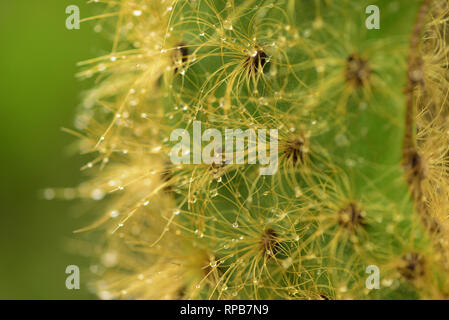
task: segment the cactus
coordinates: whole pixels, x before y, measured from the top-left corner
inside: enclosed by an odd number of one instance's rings
[[[93,283],[100,298],[149,299],[435,299],[449,298],[448,212],[449,208],[448,149],[449,143],[448,0],[379,1],[325,0],[236,1],[232,0],[103,0],[96,20],[112,41],[112,53],[81,63],[80,78],[96,76],[95,86],[86,92],[76,124],[80,150],[94,156],[85,167],[90,179],[76,188],[79,197],[97,200],[95,222],[83,230],[95,245],[94,258],[100,260]],[[260,174],[263,163],[236,163],[223,141],[214,145],[214,163],[193,163],[192,154],[181,148],[190,163],[173,163],[169,155],[176,143],[169,138],[175,129],[186,129],[191,135],[196,122],[201,124],[203,131],[212,128],[224,133],[226,129],[250,130],[277,129],[277,151],[266,139],[259,142],[278,155],[277,171],[271,175]],[[381,26],[377,31],[365,28],[366,8],[373,3],[380,8]],[[367,285],[370,267],[380,271],[379,283],[373,288]],[[246,143],[245,160],[256,150]]]

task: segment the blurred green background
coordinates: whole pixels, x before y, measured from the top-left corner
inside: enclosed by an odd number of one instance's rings
[[[77,80],[74,75],[78,70],[76,62],[100,55],[99,47],[104,39],[93,31],[95,22],[81,24],[81,30],[66,30],[65,21],[68,16],[65,12],[66,7],[73,4],[79,6],[82,18],[92,15],[95,4],[87,4],[87,0],[51,0],[41,1],[16,0],[0,2],[0,29],[1,39],[0,62],[1,125],[0,130],[2,139],[1,168],[2,174],[1,181],[0,258],[0,299],[81,299],[96,298],[87,289],[87,276],[83,276],[83,267],[89,266],[87,259],[67,249],[67,241],[78,237],[71,232],[86,224],[90,217],[77,215],[73,202],[56,200],[52,201],[42,200],[39,192],[48,187],[66,187],[75,185],[82,178],[79,169],[83,162],[81,157],[69,154],[66,146],[75,141],[74,137],[62,132],[61,127],[72,128],[76,108],[80,101],[80,93],[89,87],[89,83]],[[81,267],[81,290],[68,290],[65,286],[65,268],[72,263]]]

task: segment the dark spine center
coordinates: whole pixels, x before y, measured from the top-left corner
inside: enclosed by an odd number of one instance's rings
[[[224,172],[225,171],[223,171],[227,164],[226,161],[224,152],[223,154],[222,152],[220,157],[220,155],[218,155],[217,159],[221,158],[219,162],[220,163],[212,162],[213,163],[209,166],[209,170],[215,178],[221,177]]]
[[[160,178],[164,184],[165,182],[166,184],[166,185],[163,190],[168,193],[171,193],[173,190],[172,186],[170,182],[173,178],[173,176],[172,171],[168,168],[169,164],[167,162],[166,167],[160,174]]]
[[[348,58],[346,62],[345,78],[348,83],[353,85],[357,87],[362,87],[367,83],[369,79],[371,74],[371,70],[367,61],[367,60],[363,59],[356,54],[351,54]]]
[[[304,141],[300,139],[295,139],[287,142],[285,150],[285,156],[288,160],[292,161],[293,165],[295,165],[298,163],[303,163],[304,159]]]
[[[271,228],[267,228],[262,235],[261,242],[261,248],[265,255],[270,256],[275,256],[278,250],[279,241],[277,233]]]
[[[186,63],[188,59],[189,51],[185,44],[184,43],[180,43],[174,51],[173,54],[173,62],[175,66],[175,70],[174,68],[175,73],[177,72],[179,67],[181,67],[186,64]]]
[[[408,280],[413,280],[417,279],[425,274],[425,260],[423,256],[418,253],[407,253],[402,258],[402,265],[398,268],[398,272],[402,275],[401,276]]]
[[[260,48],[258,48],[255,54],[247,57],[245,61],[245,66],[248,70],[250,73],[255,74],[261,73],[263,70],[268,61],[268,57],[264,51]]]
[[[182,287],[180,287],[177,293],[177,298],[180,299],[185,299],[187,292],[187,288],[184,284]]]
[[[404,160],[406,165],[409,183],[418,182],[423,181],[421,180],[425,177],[422,158],[415,148],[409,151],[411,152],[407,152]]]
[[[338,222],[340,226],[351,231],[354,231],[365,224],[364,218],[361,210],[356,203],[352,202],[344,208],[340,210],[338,218]]]

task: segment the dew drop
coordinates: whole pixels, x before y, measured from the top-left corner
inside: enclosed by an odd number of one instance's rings
[[[197,202],[197,197],[193,195],[189,200],[190,201],[188,202],[193,204]]]
[[[213,198],[217,196],[218,194],[218,190],[216,189],[214,189],[210,191],[211,197]]]
[[[228,20],[227,19],[223,22],[223,26],[225,29],[230,31],[234,29],[233,28],[232,23]]]
[[[102,31],[102,26],[98,24],[94,26],[94,32],[98,33]]]
[[[114,180],[110,180],[108,183],[108,185],[112,187],[116,185],[116,181]]]
[[[46,200],[50,200],[54,199],[55,195],[55,191],[52,189],[49,188],[44,190],[44,197]]]
[[[119,213],[117,210],[112,210],[109,215],[110,215],[111,218],[114,218],[118,217]]]
[[[105,290],[99,293],[100,298],[103,300],[111,300],[113,297],[111,293]]]
[[[102,263],[107,267],[112,267],[116,265],[118,261],[118,257],[116,252],[110,251],[112,252],[106,252],[101,258]]]
[[[103,199],[104,195],[104,194],[103,190],[97,188],[97,189],[92,190],[91,194],[91,198],[94,200],[99,200]]]

